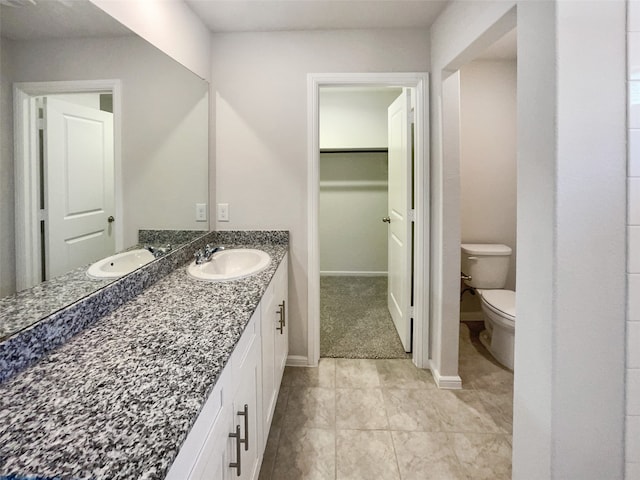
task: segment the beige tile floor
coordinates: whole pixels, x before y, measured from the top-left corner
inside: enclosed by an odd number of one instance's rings
[[[318,368],[286,368],[260,475],[260,480],[290,480],[325,479],[408,480],[511,479],[511,450],[513,374],[496,363],[466,326],[462,323],[460,342],[460,374],[463,380],[463,390],[438,390],[429,371],[416,369],[409,360],[363,360],[322,358]]]

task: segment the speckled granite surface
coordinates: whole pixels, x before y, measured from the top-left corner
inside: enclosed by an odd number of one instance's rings
[[[199,411],[256,307],[280,261],[287,252],[286,234],[271,236],[264,233],[257,243],[246,243],[251,237],[216,232],[210,239],[230,247],[260,248],[270,254],[272,261],[267,269],[252,277],[224,283],[206,283],[189,278],[184,268],[178,268],[122,306],[94,323],[60,347],[50,352],[37,363],[15,375],[0,386],[0,475],[15,475],[25,477],[88,478],[103,479],[164,478]],[[270,238],[274,243],[265,245],[265,238]]]
[[[174,245],[188,243],[207,233],[206,231],[182,230],[139,230],[138,235],[138,242],[141,244],[164,244],[169,243]]]
[[[120,306],[190,259],[194,250],[217,237],[213,231],[206,235],[163,256],[126,276],[106,284],[101,288],[75,302],[70,304],[20,331],[9,338],[0,342],[0,383],[42,358],[46,353],[59,346],[92,323]]]
[[[51,315],[112,283],[116,279],[96,279],[87,277],[86,272],[88,266],[82,266],[64,274],[12,295],[0,299],[0,341],[32,325],[41,319]],[[170,242],[176,248],[196,239],[208,232],[180,231],[140,231],[140,244],[132,246],[126,250],[140,248],[144,245],[158,246]]]
[[[0,299],[0,340],[5,338],[31,325],[40,319],[52,314],[79,299],[92,293],[113,281],[113,279],[105,279],[101,280],[91,279],[86,276],[86,267],[80,267],[56,278],[42,283],[34,287]]]

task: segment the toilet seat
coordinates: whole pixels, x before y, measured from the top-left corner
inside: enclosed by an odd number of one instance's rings
[[[516,298],[515,291],[502,289],[478,289],[478,291],[484,304],[497,315],[508,321],[515,323],[516,314],[515,307],[515,300]]]

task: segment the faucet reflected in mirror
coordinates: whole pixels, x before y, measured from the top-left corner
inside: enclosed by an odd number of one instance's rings
[[[145,230],[208,232],[208,221],[196,220],[194,205],[208,202],[208,83],[200,78],[130,31],[89,1],[80,0],[73,2],[42,2],[17,8],[0,6],[0,61],[3,74],[0,86],[0,166],[5,177],[16,179],[5,183],[0,190],[0,298],[3,313],[0,317],[1,337],[11,336],[15,322],[22,328],[92,293],[114,279],[86,281],[86,270],[89,264],[112,254],[149,245],[155,255],[168,252],[167,240],[149,241],[140,235]],[[112,179],[101,182],[114,191],[112,211],[105,211],[105,228],[116,238],[108,253],[82,258],[77,264],[70,263],[54,276],[50,260],[63,256],[78,243],[78,234],[71,233],[54,247],[49,245],[48,234],[59,227],[46,200],[49,154],[33,160],[20,144],[13,145],[14,127],[25,121],[11,106],[14,101],[29,106],[42,103],[48,87],[54,93],[89,93],[112,94],[113,138],[111,147],[114,154]],[[87,174],[62,179],[72,187],[59,194],[81,216],[97,208],[94,203],[83,204],[77,201],[79,191],[94,199],[103,193],[96,190],[97,180],[90,186]],[[24,131],[24,138],[36,143],[53,134],[36,129]],[[107,79],[120,87],[107,91],[90,86]],[[82,272],[82,287],[78,288],[78,272]],[[81,235],[94,236],[98,227]],[[24,272],[28,267],[33,272],[25,277]]]

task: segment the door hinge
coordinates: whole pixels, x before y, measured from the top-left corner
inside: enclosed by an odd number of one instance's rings
[[[409,314],[410,318],[414,319],[414,306],[410,306],[409,309]]]
[[[413,222],[415,222],[416,218],[415,209],[410,209],[408,213],[408,219]]]
[[[47,218],[47,210],[45,209],[41,209],[38,211],[37,220],[40,221],[45,221]]]

